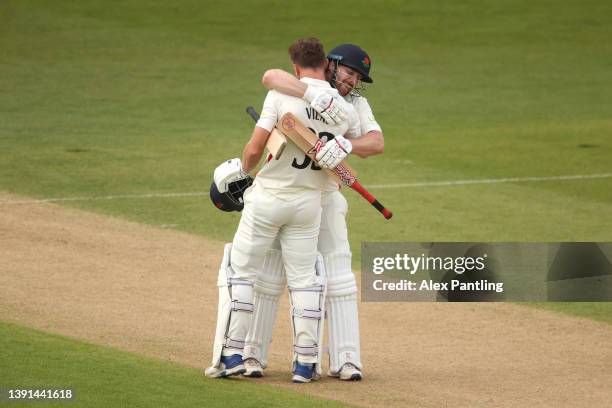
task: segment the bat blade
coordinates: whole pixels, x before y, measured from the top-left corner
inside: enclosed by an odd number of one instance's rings
[[[286,113],[280,120],[278,126],[281,132],[284,134],[304,152],[307,156],[316,162],[316,155],[322,144],[321,140],[311,131],[303,125],[299,119],[293,113]],[[357,179],[357,172],[344,161],[332,170],[325,169],[339,180],[343,184],[350,187]]]
[[[266,144],[266,147],[274,159],[277,160],[280,158],[288,142],[285,136],[280,132],[274,128],[270,135]]]

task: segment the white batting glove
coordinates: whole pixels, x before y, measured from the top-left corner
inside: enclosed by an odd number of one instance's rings
[[[214,172],[214,181],[220,193],[228,192],[228,184],[247,178],[248,174],[242,168],[242,164],[240,158],[235,158],[226,161],[217,167]]]
[[[343,106],[346,102],[342,101],[339,96],[326,90],[309,85],[308,86],[305,93],[303,99],[309,103],[330,125],[337,125],[342,123],[347,120],[347,115]]]
[[[325,144],[316,155],[316,159],[320,167],[324,168],[333,169],[345,159],[352,150],[352,143],[342,135],[337,135],[335,138]]]

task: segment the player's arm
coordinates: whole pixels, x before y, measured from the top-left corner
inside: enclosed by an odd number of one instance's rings
[[[295,77],[286,71],[279,69],[270,69],[265,72],[262,78],[262,83],[268,90],[275,90],[286,95],[303,98],[308,86],[306,83],[300,81]]]
[[[279,69],[272,69],[265,72],[262,78],[263,85],[270,90],[275,90],[286,95],[302,98],[312,106],[328,123],[335,124],[339,124],[345,121],[347,117],[345,106],[345,102],[336,94],[327,91],[323,88],[318,88],[307,84],[301,81],[286,71]]]
[[[217,186],[218,190],[222,193],[228,190],[231,183],[248,178],[248,173],[256,167],[260,160],[270,133],[269,131],[261,127],[255,126],[251,138],[244,146],[242,160],[238,158],[231,159],[224,162],[215,169],[214,174],[214,181]]]
[[[248,173],[255,168],[261,159],[270,133],[271,132],[258,126],[255,126],[250,139],[246,144],[243,150],[242,163],[242,170],[246,173]]]
[[[250,140],[244,145],[242,160],[242,167],[245,172],[251,172],[258,164],[262,156],[267,142],[278,120],[279,105],[278,94],[274,91],[269,91],[264,102],[261,113],[254,128]]]
[[[354,113],[349,114],[349,128],[345,136],[336,136],[332,143],[328,143],[318,152],[316,157],[321,167],[332,169],[336,166],[351,153],[363,158],[383,153],[384,149],[384,137],[381,128],[375,120],[369,105],[365,99],[356,102]]]
[[[352,153],[363,158],[383,153],[384,149],[384,138],[382,130],[375,118],[369,103],[366,98],[362,97],[356,100],[354,104],[355,110],[359,118],[359,127],[358,134],[362,136],[350,140],[352,143]]]
[[[384,137],[382,131],[372,130],[364,135],[356,139],[351,139],[352,145],[352,153],[362,158],[366,158],[373,155],[382,154],[384,151]]]
[[[214,172],[214,180],[220,193],[227,191],[231,183],[247,178],[249,172],[253,170],[259,162],[264,151],[266,143],[277,120],[276,98],[272,90],[266,97],[262,111],[262,115],[253,130],[251,137],[244,147],[243,152],[242,159],[236,158],[226,161],[217,167]]]

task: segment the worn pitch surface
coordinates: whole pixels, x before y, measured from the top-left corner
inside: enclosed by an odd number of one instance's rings
[[[179,232],[164,230],[49,204],[21,205],[4,204],[0,214],[0,315],[3,320],[192,366],[204,367],[209,364],[216,314],[216,275],[222,251],[222,243]],[[612,326],[596,322],[510,304],[362,303],[360,309],[365,380],[359,383],[347,383],[326,377],[320,382],[297,386],[289,384],[290,336],[287,298],[283,296],[271,350],[271,363],[265,378],[258,381],[364,406],[473,407],[563,407],[603,407],[610,403],[612,373]],[[24,198],[3,194],[1,200],[19,200]]]

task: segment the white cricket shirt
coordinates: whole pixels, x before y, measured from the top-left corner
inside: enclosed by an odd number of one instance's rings
[[[267,162],[256,176],[256,181],[270,193],[284,199],[293,199],[306,189],[311,190],[333,191],[338,189],[337,181],[325,171],[321,169],[292,142],[289,139],[287,145],[280,159]],[[271,90],[266,97],[257,126],[269,131],[273,129],[279,119],[286,113],[290,112],[297,116],[304,125],[314,131],[319,137],[326,136],[330,139],[339,134],[349,137],[356,137],[360,136],[359,118],[353,106],[347,102],[345,109],[348,115],[348,121],[339,125],[328,124],[309,104],[300,98],[290,96]],[[338,95],[337,91],[330,86],[328,82],[311,78],[302,78],[301,81],[313,86],[324,88],[330,92]]]

